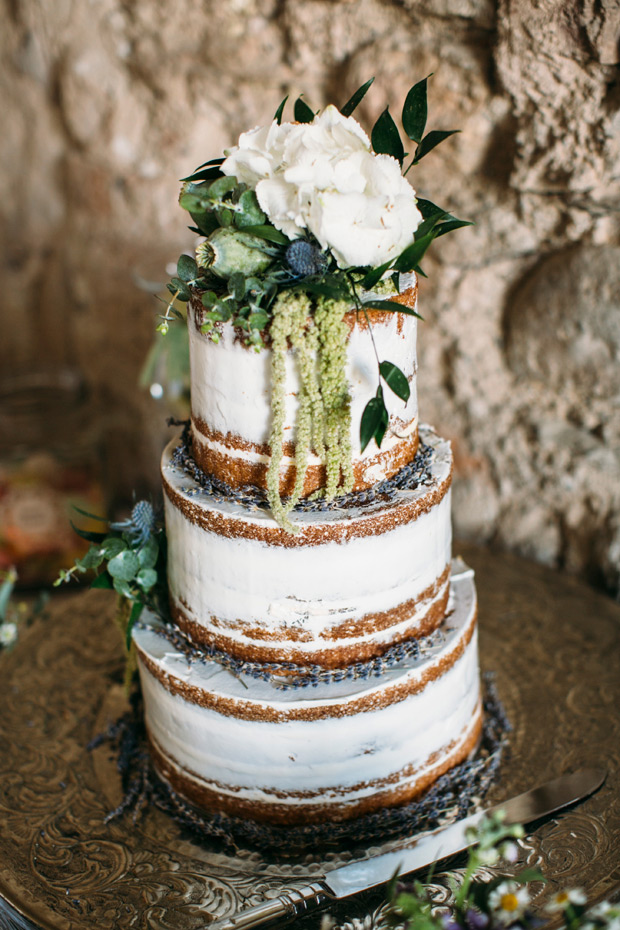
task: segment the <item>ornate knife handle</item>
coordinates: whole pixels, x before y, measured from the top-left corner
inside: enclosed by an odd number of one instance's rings
[[[208,924],[203,930],[252,930],[256,927],[262,927],[270,924],[287,922],[301,916],[309,911],[322,906],[332,897],[321,882],[314,882],[300,889],[287,891],[275,898],[256,906],[241,911],[237,915]]]

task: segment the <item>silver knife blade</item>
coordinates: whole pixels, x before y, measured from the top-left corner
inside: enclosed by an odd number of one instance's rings
[[[503,810],[506,815],[506,822],[527,824],[550,815],[590,795],[600,788],[607,776],[603,769],[588,768],[571,774],[558,777],[509,800],[493,806],[455,823],[419,837],[399,849],[327,871],[324,876],[304,888],[286,891],[273,899],[208,925],[208,930],[243,930],[290,921],[313,909],[323,907],[334,901],[376,887],[389,881],[396,872],[406,874],[426,867],[464,850],[471,844],[466,835],[467,827],[478,825],[483,818],[494,811]]]
[[[605,770],[591,768],[557,778],[511,799],[420,837],[407,847],[364,860],[354,862],[326,873],[323,880],[330,894],[337,899],[367,890],[389,881],[396,871],[406,874],[461,852],[471,844],[466,835],[468,829],[477,826],[485,816],[494,811],[504,810],[507,824],[521,823],[526,824],[549,815],[591,794],[601,786],[606,776]]]

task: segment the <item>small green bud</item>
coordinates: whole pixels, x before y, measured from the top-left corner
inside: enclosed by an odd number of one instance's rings
[[[227,279],[235,273],[242,273],[246,275],[258,274],[264,271],[272,263],[273,259],[263,251],[264,242],[259,238],[230,227],[217,228],[203,243],[198,246],[196,257],[198,265],[203,268],[207,268],[219,277]]]

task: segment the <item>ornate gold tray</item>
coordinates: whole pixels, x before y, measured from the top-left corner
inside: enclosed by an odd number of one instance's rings
[[[148,808],[135,825],[130,816],[104,825],[104,818],[121,800],[119,775],[106,745],[89,753],[87,743],[126,709],[121,686],[123,662],[109,593],[96,591],[55,597],[47,616],[23,632],[15,651],[0,658],[0,930],[35,927],[44,930],[122,930],[147,927],[156,930],[194,930],[287,888],[304,885],[318,876],[326,866],[351,859],[350,852],[277,859],[246,848],[229,854],[205,842],[198,842],[157,808]],[[580,885],[592,901],[615,896],[620,890],[620,607],[582,584],[524,560],[464,546],[459,553],[476,569],[480,603],[481,655],[483,669],[496,671],[496,685],[514,729],[510,739],[510,754],[488,799],[493,802],[514,795],[557,774],[593,764],[608,769],[607,783],[593,798],[539,827],[521,843],[522,864],[540,864],[550,883],[533,887],[537,909],[555,888]],[[375,892],[346,902],[332,912],[341,930],[370,930],[381,926],[382,895]],[[433,876],[437,902],[450,900],[444,873]],[[301,920],[298,925],[319,928],[320,914]]]

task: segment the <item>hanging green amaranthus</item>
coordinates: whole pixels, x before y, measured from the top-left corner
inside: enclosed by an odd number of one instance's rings
[[[269,440],[271,457],[267,475],[268,498],[272,512],[279,525],[291,533],[296,530],[287,518],[303,491],[311,447],[326,466],[327,478],[324,496],[330,500],[339,488],[343,493],[351,490],[353,483],[350,436],[350,398],[346,372],[346,350],[348,330],[344,315],[349,308],[348,302],[319,297],[315,306],[305,292],[284,291],[275,300],[270,331],[272,355],[272,426]],[[295,436],[295,484],[290,497],[284,502],[280,496],[279,486],[284,437],[286,378],[285,363],[289,345],[294,349],[300,378]]]
[[[323,405],[323,428],[326,453],[325,460],[327,475],[325,498],[332,499],[339,488],[342,493],[350,492],[353,484],[352,457],[350,435],[351,419],[349,387],[346,374],[348,327],[343,316],[350,308],[346,301],[319,297],[315,313],[315,322],[319,335],[319,358],[321,394]]]

